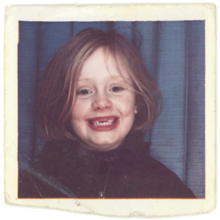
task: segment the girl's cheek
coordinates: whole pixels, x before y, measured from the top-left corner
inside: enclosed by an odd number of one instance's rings
[[[85,112],[88,111],[90,104],[88,101],[89,100],[83,99],[77,99],[75,103],[72,111],[73,113],[73,115],[81,115]]]
[[[72,112],[73,116],[75,116],[79,114],[80,110],[81,108],[82,110],[82,105],[79,100],[76,100],[73,107]]]
[[[129,97],[123,97],[123,99],[120,99],[114,102],[114,106],[119,110],[123,112],[125,113],[123,114],[130,115],[132,113],[134,113],[136,108],[135,105],[135,98],[131,96],[127,96]]]
[[[129,93],[122,97],[121,96],[121,101],[126,102],[126,103],[131,105],[135,102],[135,98],[134,94],[133,94],[129,92]]]
[[[78,109],[81,109],[83,105],[80,101],[76,101],[74,107],[73,111],[76,112],[80,110]]]

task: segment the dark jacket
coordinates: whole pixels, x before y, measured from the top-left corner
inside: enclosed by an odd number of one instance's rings
[[[85,155],[79,155],[74,142],[68,141],[51,141],[46,143],[43,149],[37,158],[36,162],[29,167],[20,164],[21,171],[19,177],[19,198],[66,198],[70,197],[85,198],[196,198],[191,190],[172,172],[161,163],[149,156],[149,146],[146,144],[140,144],[134,148],[127,147],[125,144],[114,150],[107,152],[89,152]]]

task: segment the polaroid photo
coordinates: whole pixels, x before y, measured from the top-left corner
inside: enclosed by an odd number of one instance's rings
[[[72,211],[112,216],[164,216],[202,213],[212,211],[215,206],[215,96],[216,35],[215,30],[215,6],[211,4],[189,5],[140,5],[84,6],[13,6],[6,8],[5,17],[5,200],[11,204],[54,208]]]

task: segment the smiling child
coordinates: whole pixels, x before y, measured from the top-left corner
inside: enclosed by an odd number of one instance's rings
[[[41,132],[48,141],[30,168],[20,174],[19,181],[19,198],[64,198],[68,197],[87,198],[194,198],[193,194],[189,188],[181,182],[179,178],[162,164],[149,156],[149,143],[142,143],[142,132],[152,127],[158,115],[159,104],[161,97],[160,91],[148,72],[136,47],[132,45],[129,41],[117,32],[106,32],[96,29],[85,29],[79,33],[59,51],[48,65],[42,90],[39,100],[39,106],[38,119]]]
[[[118,147],[122,142],[133,126],[135,114],[137,111],[135,104],[135,92],[132,83],[132,81],[126,69],[122,67],[121,74],[118,70],[114,59],[110,53],[102,48],[98,48],[85,62],[82,68],[77,87],[77,96],[72,113],[72,125],[73,129],[82,142],[82,146],[88,149],[102,151],[112,150]]]

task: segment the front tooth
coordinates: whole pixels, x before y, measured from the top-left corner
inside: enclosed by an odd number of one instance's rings
[[[98,122],[94,122],[94,126],[98,126]]]

